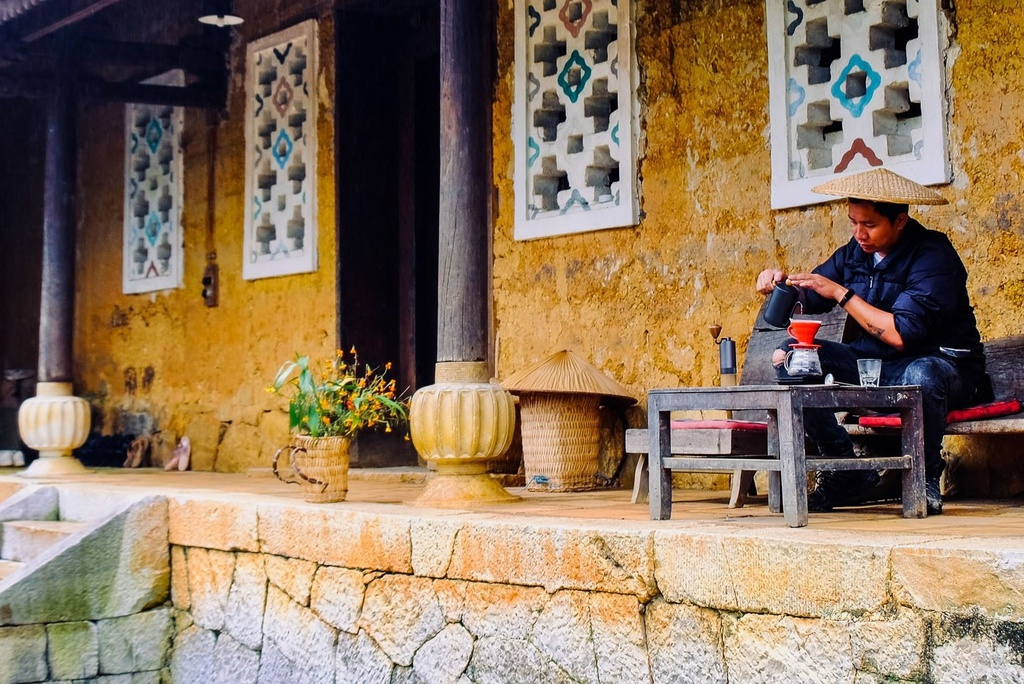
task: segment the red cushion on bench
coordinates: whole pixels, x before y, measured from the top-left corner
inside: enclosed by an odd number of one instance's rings
[[[1010,400],[999,401],[951,411],[947,415],[947,424],[951,423],[1009,415],[1021,412],[1022,408],[1020,401],[1015,398]],[[862,427],[881,428],[887,427],[894,428],[901,427],[901,420],[899,414],[864,416],[859,419],[859,423]]]
[[[745,430],[761,432],[767,432],[767,424],[763,422],[742,421],[722,419],[720,420],[677,420],[671,422],[671,429],[716,429]]]
[[[947,423],[951,423],[1009,415],[1021,412],[1022,408],[1020,401],[1015,398],[1009,400],[1001,401],[950,411],[947,417]]]

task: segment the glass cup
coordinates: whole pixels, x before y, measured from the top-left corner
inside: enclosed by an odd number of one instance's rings
[[[858,359],[857,363],[860,383],[864,387],[877,387],[879,384],[879,379],[881,367],[881,359]]]

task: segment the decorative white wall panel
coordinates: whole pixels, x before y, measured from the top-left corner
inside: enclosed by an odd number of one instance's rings
[[[123,263],[123,290],[126,294],[148,292],[181,287],[183,266],[181,218],[182,204],[182,153],[180,141],[183,124],[183,109],[165,106],[130,104],[125,108],[125,169]],[[179,69],[149,80],[149,84],[184,86],[184,75]]]
[[[254,42],[247,47],[246,78],[246,194],[249,205],[245,215],[243,278],[250,279],[314,271],[317,267],[316,158],[316,76],[318,72],[317,23],[310,20]]]
[[[636,224],[637,204],[634,116],[634,69],[630,0],[516,0],[516,77],[513,122],[515,157],[515,239],[528,239]]]
[[[810,192],[812,187],[838,175],[883,166],[926,185],[949,181],[946,121],[944,111],[944,77],[937,0],[766,0],[768,32],[772,167],[772,208],[780,208],[825,202],[831,198]]]

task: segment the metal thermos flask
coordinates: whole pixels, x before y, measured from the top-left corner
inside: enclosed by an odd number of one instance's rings
[[[720,358],[720,380],[721,386],[734,386],[736,382],[737,367],[736,366],[736,351],[735,342],[730,338],[726,337],[719,340]]]

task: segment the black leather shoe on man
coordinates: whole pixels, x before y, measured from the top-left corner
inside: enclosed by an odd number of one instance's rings
[[[878,472],[873,470],[863,471],[820,471],[815,473],[816,488],[808,494],[808,512],[826,512],[835,507],[857,505],[864,502],[880,480]]]
[[[939,476],[926,478],[926,503],[928,515],[940,515],[942,512],[942,500],[940,482]]]

